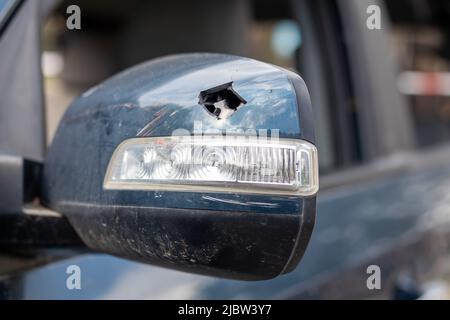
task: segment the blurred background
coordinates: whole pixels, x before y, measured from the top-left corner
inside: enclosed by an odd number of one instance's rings
[[[60,118],[71,101],[85,90],[117,72],[141,62],[164,55],[185,52],[218,52],[247,56],[294,70],[304,77],[312,92],[316,120],[322,172],[330,172],[372,159],[364,149],[364,121],[358,122],[364,107],[352,91],[351,83],[338,94],[330,86],[346,86],[336,84],[326,76],[336,77],[335,82],[345,81],[345,75],[334,75],[329,64],[335,62],[343,64],[338,69],[348,69],[351,57],[345,50],[352,50],[351,36],[342,33],[355,32],[336,29],[333,35],[327,29],[333,17],[313,15],[314,10],[320,10],[321,4],[310,4],[306,9],[306,1],[234,0],[226,1],[178,0],[158,1],[83,0],[57,2],[46,18],[42,32],[43,66],[47,115],[47,140],[50,144]],[[450,53],[450,2],[443,0],[387,0],[380,2],[383,34],[387,37],[388,51],[382,52],[383,59],[393,59],[398,91],[406,98],[408,123],[399,125],[407,126],[410,137],[404,138],[401,148],[425,148],[450,140],[450,75],[449,71]],[[66,7],[76,3],[81,9],[81,30],[67,30],[66,25]],[[320,71],[309,65],[315,63],[310,56],[321,61],[322,77],[310,73]],[[333,50],[335,55],[348,55],[338,60],[327,58]],[[332,46],[326,43],[326,37],[334,37]],[[345,102],[334,103],[337,94]],[[369,40],[374,36],[367,33]],[[385,155],[375,152],[376,156]]]
[[[149,1],[137,0],[55,1],[44,1],[41,36],[42,68],[44,78],[47,146],[51,142],[64,111],[77,96],[112,75],[138,63],[169,54],[192,52],[217,52],[247,56],[296,71],[306,80],[312,99],[320,163],[320,188],[316,226],[308,250],[298,268],[293,273],[265,282],[241,282],[197,276],[135,263],[104,255],[77,256],[42,267],[6,280],[18,284],[18,292],[8,292],[4,295],[31,298],[333,298],[449,298],[450,260],[450,73],[450,0],[179,0]],[[83,291],[65,291],[65,267],[72,263],[80,265],[84,273]],[[382,291],[369,291],[366,286],[366,267],[371,264],[379,265],[383,273]],[[81,10],[81,31],[66,28],[67,6],[77,4]],[[367,7],[373,4],[380,6],[381,30],[367,28]]]

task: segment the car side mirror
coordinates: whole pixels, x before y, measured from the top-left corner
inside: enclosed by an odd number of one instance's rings
[[[318,162],[314,139],[312,109],[306,84],[297,74],[272,65],[241,57],[215,54],[185,54],[156,59],[124,71],[86,92],[70,106],[62,119],[46,158],[43,174],[43,203],[66,216],[86,245],[94,250],[147,263],[194,273],[246,280],[268,279],[293,270],[305,251],[314,225],[318,184]]]

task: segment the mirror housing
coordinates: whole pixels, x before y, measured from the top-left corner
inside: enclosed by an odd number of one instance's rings
[[[315,218],[318,181],[317,155],[314,145],[313,118],[307,86],[298,75],[286,70],[250,59],[220,54],[185,54],[156,59],[126,70],[84,93],[66,111],[47,155],[43,173],[43,201],[45,205],[65,215],[87,246],[96,251],[183,271],[243,280],[269,279],[293,270],[301,259],[311,235]],[[200,138],[209,138],[208,146],[218,150],[225,146],[234,152],[231,160],[228,151],[206,154]],[[188,165],[185,156],[177,158],[179,154],[185,155],[200,154],[199,161]],[[225,137],[240,138],[235,142],[221,141]],[[176,152],[181,140],[186,152]]]

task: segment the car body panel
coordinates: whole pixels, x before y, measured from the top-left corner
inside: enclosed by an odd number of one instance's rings
[[[450,168],[441,166],[432,169],[395,176],[374,183],[351,186],[319,196],[318,204],[317,223],[308,248],[298,268],[291,273],[268,281],[251,282],[227,280],[189,274],[136,263],[100,254],[78,256],[25,272],[9,278],[6,292],[19,298],[34,299],[95,299],[99,298],[114,299],[218,299],[321,298],[362,298],[355,293],[371,296],[393,297],[396,277],[404,272],[412,272],[411,268],[421,261],[431,270],[438,261],[436,241],[428,241],[409,253],[414,261],[406,260],[401,263],[403,258],[399,251],[411,241],[420,241],[434,235],[449,235],[449,218],[447,213],[450,206],[450,199],[447,192],[450,188]],[[371,264],[382,264],[382,290],[369,291],[366,286],[366,267]],[[66,268],[73,264],[80,266],[82,274],[82,290],[68,290],[65,286]],[[326,284],[334,284],[333,290],[319,291]],[[447,252],[448,246],[443,245],[438,253]],[[431,252],[437,253],[431,257],[426,256]],[[352,286],[357,288],[352,291],[348,289]]]

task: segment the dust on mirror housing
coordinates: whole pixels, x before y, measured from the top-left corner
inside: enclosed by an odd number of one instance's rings
[[[247,58],[216,54],[184,54],[156,59],[124,71],[89,90],[72,103],[62,119],[45,161],[43,176],[43,200],[46,205],[66,216],[86,245],[94,250],[155,265],[201,274],[245,280],[269,279],[293,270],[301,259],[312,233],[315,218],[318,183],[317,151],[314,145],[313,117],[308,90],[303,80],[295,73]]]

